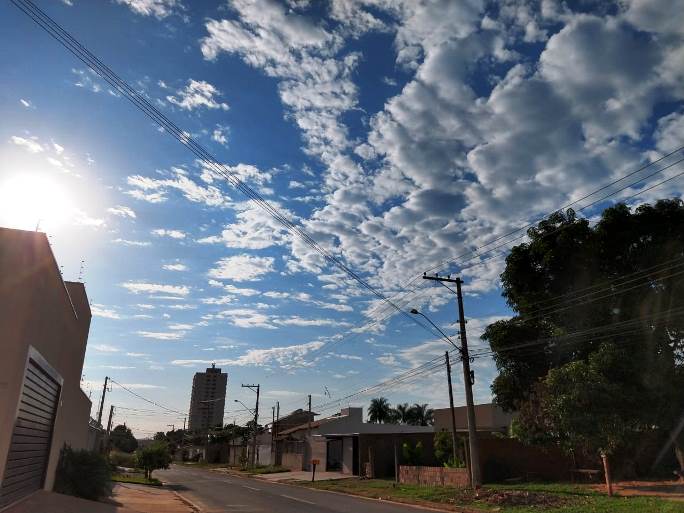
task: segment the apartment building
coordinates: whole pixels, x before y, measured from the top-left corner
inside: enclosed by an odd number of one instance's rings
[[[207,368],[205,372],[199,372],[194,375],[192,389],[188,430],[198,432],[204,432],[213,427],[222,427],[228,376],[213,364],[211,368]]]

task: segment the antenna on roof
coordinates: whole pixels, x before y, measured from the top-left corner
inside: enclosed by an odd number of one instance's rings
[[[84,260],[81,260],[78,278],[78,281],[82,282],[83,281],[84,267]]]

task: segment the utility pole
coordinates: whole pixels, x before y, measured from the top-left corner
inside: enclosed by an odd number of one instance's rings
[[[452,435],[453,457],[454,463],[456,459],[457,443],[456,424],[453,397],[452,385],[450,360],[448,351],[445,351],[446,371],[447,369],[448,387],[449,395],[450,409],[452,428]]]
[[[423,279],[436,281],[440,283],[451,290],[453,290],[442,282],[456,283],[456,293],[457,297],[461,344],[460,353],[463,369],[468,425],[470,457],[471,467],[471,478],[472,486],[477,490],[482,486],[478,444],[476,428],[476,421],[472,391],[473,377],[470,368],[470,360],[467,342],[466,327],[461,286],[463,282],[459,276],[453,279],[449,276],[445,277],[441,277],[436,274],[432,276],[424,274]]]
[[[186,423],[187,417],[184,417],[183,431],[187,430],[186,429]]]
[[[109,379],[106,375],[105,379],[102,394],[99,408],[98,413],[97,422],[99,426],[102,426],[101,422],[102,420],[103,409],[108,382]]]
[[[307,451],[307,455],[306,468],[309,468],[310,462],[312,458],[312,453],[311,449],[312,445],[311,434],[311,417],[312,407],[311,405],[312,401],[312,397],[310,393],[308,396],[308,418],[307,425],[308,423],[307,430],[307,443],[306,447]]]
[[[114,405],[111,405],[109,415],[104,445],[104,453],[107,454],[109,450],[110,444],[110,436],[112,424],[114,409]]]
[[[279,411],[280,413],[279,401],[277,401],[276,406],[276,416],[275,449],[275,459],[274,464],[278,466],[278,440],[277,438],[279,434]]]
[[[273,457],[275,446],[274,448],[275,442],[275,406],[272,406],[272,413],[271,434],[271,457],[272,459],[271,464],[274,465],[274,457]]]
[[[241,387],[244,388],[248,388],[251,390],[256,392],[256,404],[254,412],[254,420],[253,433],[252,444],[251,465],[254,469],[256,460],[257,438],[258,412],[259,406],[260,386],[259,384],[253,385],[246,385],[242,384]]]

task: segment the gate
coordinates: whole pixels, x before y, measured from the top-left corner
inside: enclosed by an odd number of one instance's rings
[[[31,348],[25,374],[15,423],[9,448],[3,480],[0,484],[0,508],[43,487],[50,451],[52,435],[61,388],[61,378],[36,351]]]

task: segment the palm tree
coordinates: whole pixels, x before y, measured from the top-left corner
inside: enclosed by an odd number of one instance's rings
[[[426,426],[434,424],[434,410],[430,408],[428,404],[421,404],[415,403],[410,409],[410,416],[411,424],[415,425]]]
[[[402,404],[397,404],[394,410],[397,422],[401,424],[410,424],[410,417],[411,411],[408,403],[404,403]]]
[[[382,397],[372,399],[368,411],[368,420],[372,423],[386,423],[391,422],[392,416],[392,409],[388,400]]]

